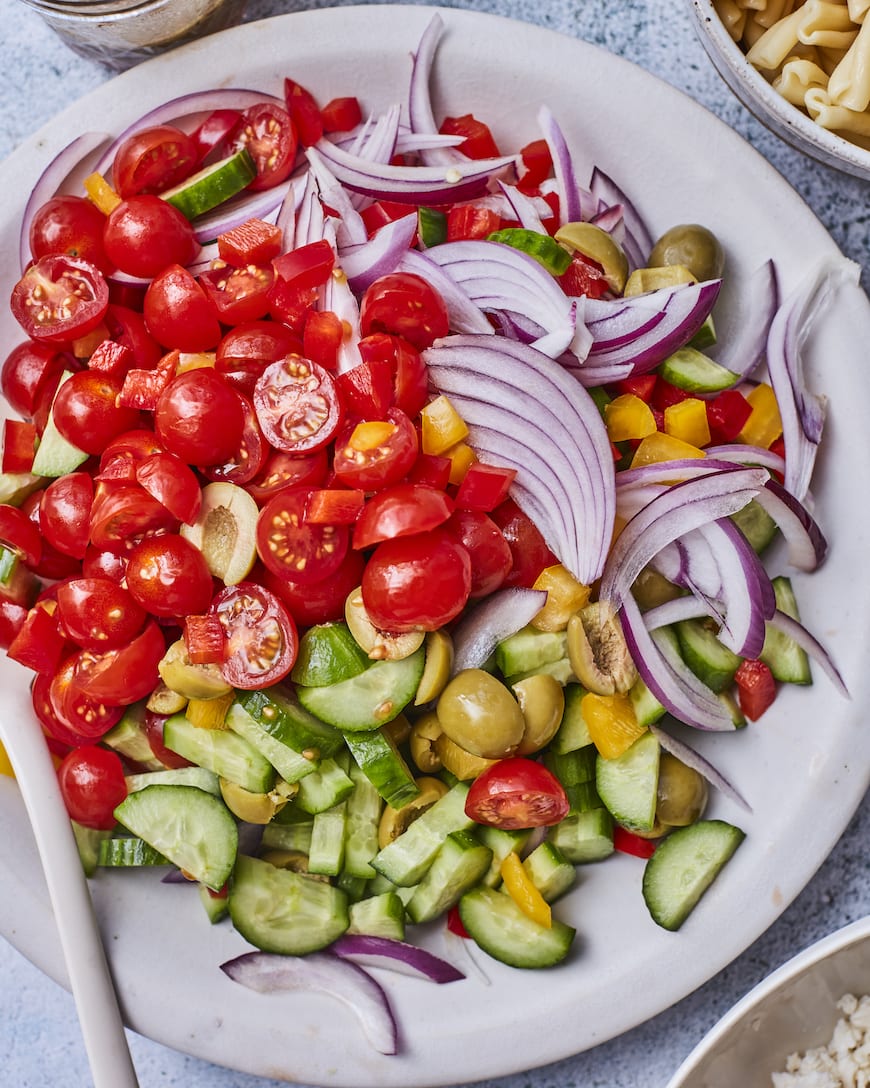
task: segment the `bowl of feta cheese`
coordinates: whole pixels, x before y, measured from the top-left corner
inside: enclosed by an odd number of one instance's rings
[[[866,1088],[870,1083],[870,917],[859,919],[805,949],[760,982],[715,1025],[678,1069],[666,1088],[804,1088]]]

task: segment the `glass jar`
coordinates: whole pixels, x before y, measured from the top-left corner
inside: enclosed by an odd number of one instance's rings
[[[75,53],[116,70],[127,68],[156,54],[208,34],[224,29],[241,21],[247,0],[21,0],[30,7],[38,11],[44,20]]]

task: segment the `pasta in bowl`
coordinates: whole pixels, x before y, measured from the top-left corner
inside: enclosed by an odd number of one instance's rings
[[[870,179],[870,0],[688,0],[701,41],[718,71],[745,106],[784,140],[822,162],[859,178]]]

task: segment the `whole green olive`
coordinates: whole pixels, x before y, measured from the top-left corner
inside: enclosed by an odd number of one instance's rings
[[[707,783],[699,773],[668,752],[662,752],[660,758],[659,775],[657,791],[656,819],[669,827],[687,826],[699,819],[706,807],[708,792]]]
[[[492,675],[480,669],[465,669],[456,674],[443,690],[437,704],[436,713],[444,733],[459,746],[472,754],[489,759],[503,758],[514,753],[523,737],[525,722],[520,706],[507,687]]]
[[[564,689],[555,677],[544,673],[530,675],[512,686],[524,717],[525,727],[517,755],[530,755],[540,750],[553,738],[561,723],[565,706]]]
[[[724,268],[724,254],[721,244],[713,233],[702,225],[692,223],[674,226],[664,233],[655,244],[649,256],[648,263],[651,267],[671,265],[682,265],[688,268],[699,281],[720,278]]]

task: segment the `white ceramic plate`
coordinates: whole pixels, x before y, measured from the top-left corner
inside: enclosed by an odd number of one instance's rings
[[[865,434],[870,381],[864,358],[870,335],[870,307],[858,288],[845,288],[807,345],[810,382],[830,398],[830,421],[815,481],[819,518],[831,538],[829,561],[814,577],[796,579],[805,619],[834,652],[854,695],[843,701],[821,674],[811,690],[787,690],[762,722],[730,736],[697,739],[755,807],[751,817],[717,796],[709,812],[744,826],[748,839],[678,935],[654,926],[639,893],[642,865],[622,856],[582,871],[577,888],[557,909],[579,928],[572,962],[547,972],[516,972],[477,955],[488,981],[472,970],[463,982],[442,987],[380,973],[401,1022],[402,1055],[384,1058],[367,1046],[352,1015],[330,999],[310,995],[262,996],[230,983],[217,966],[247,947],[228,925],[210,928],[191,888],[164,885],[150,872],[98,876],[92,888],[130,1026],[172,1047],[242,1071],[319,1085],[400,1086],[447,1085],[520,1071],[584,1050],[629,1029],[684,997],[741,953],[801,890],[837,840],[867,787],[870,747],[862,710],[870,697],[870,671],[866,667],[870,583],[866,571],[870,461]],[[583,169],[596,162],[631,192],[656,233],[677,222],[702,221],[716,231],[727,247],[731,286],[723,293],[723,308],[739,299],[740,278],[774,255],[786,291],[796,284],[811,261],[838,253],[824,229],[781,178],[753,151],[707,112],[648,74],[598,49],[535,27],[483,15],[445,9],[446,31],[436,65],[438,113],[474,112],[489,121],[506,147],[537,137],[536,112],[546,102],[562,122]],[[138,113],[170,96],[217,84],[279,90],[286,74],[310,86],[321,99],[356,92],[370,109],[404,98],[411,54],[430,16],[431,8],[366,6],[289,15],[229,31],[134,69],[71,106],[0,167],[4,292],[14,279],[18,213],[39,170],[77,131],[118,131]],[[13,782],[0,781],[1,931],[35,963],[60,980],[64,974],[37,859]],[[28,714],[25,676],[5,659],[0,665],[0,713]],[[20,339],[9,315],[0,317],[4,342]],[[442,950],[442,936],[431,934],[427,943]]]

